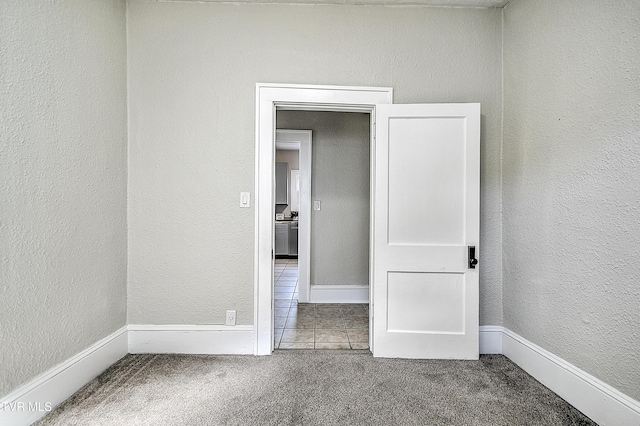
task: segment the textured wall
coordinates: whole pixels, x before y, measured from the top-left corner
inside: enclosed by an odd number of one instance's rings
[[[504,94],[504,227],[504,325],[510,329],[635,398],[640,399],[640,288],[638,284],[638,260],[640,256],[640,75],[640,2],[611,0],[517,1],[510,2],[505,11]]]
[[[312,200],[321,200],[321,211],[312,211],[311,222],[311,285],[369,285],[369,230],[370,188],[370,114],[293,111],[277,111],[277,128],[312,130]]]
[[[86,0],[46,2],[39,0],[3,0],[0,4],[0,118],[0,281],[0,396],[75,354],[124,325],[126,318],[126,181],[127,177],[126,116],[126,34],[124,1]]]
[[[253,324],[254,209],[238,208],[239,192],[254,190],[254,164],[255,82],[273,82],[348,85],[392,86],[396,103],[435,102],[482,102],[481,311],[481,324],[501,324],[500,144],[501,140],[501,11],[497,9],[474,9],[415,7],[193,3],[133,0],[128,3],[129,159],[129,319],[131,323],[223,324],[225,309],[237,309],[238,324]]]

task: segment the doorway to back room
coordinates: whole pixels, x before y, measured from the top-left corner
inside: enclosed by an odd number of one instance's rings
[[[310,254],[308,281],[298,278],[299,271],[305,270],[304,259],[297,260],[295,253],[302,252],[285,245],[284,228],[291,229],[296,220],[297,206],[295,172],[302,167],[295,150],[276,144],[275,161],[276,179],[274,293],[274,349],[369,349],[369,302],[370,170],[371,115],[366,113],[310,111],[278,111],[276,115],[276,132],[303,130],[312,132],[311,177],[311,197],[314,209],[310,211],[311,225],[310,239],[306,240]],[[287,191],[288,197],[278,196],[278,187]],[[281,204],[286,198],[288,205]]]

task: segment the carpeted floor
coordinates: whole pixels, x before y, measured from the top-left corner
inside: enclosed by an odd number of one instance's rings
[[[87,385],[40,421],[38,425],[381,425],[590,425],[594,423],[502,355],[483,356],[477,361],[378,359],[363,351],[277,351],[271,356],[128,355]]]

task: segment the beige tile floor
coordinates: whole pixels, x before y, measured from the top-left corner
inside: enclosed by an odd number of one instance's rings
[[[369,321],[369,304],[316,304],[298,303],[298,266],[297,259],[276,259],[274,275],[275,281],[274,299],[275,309],[275,331],[274,348],[279,349],[368,349]]]

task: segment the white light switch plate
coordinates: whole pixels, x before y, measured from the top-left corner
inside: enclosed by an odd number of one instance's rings
[[[319,200],[315,200],[313,203],[313,210],[318,211],[322,210],[321,209],[321,204]]]
[[[241,192],[240,195],[240,207],[245,208],[251,207],[250,206],[250,193],[248,192]]]

